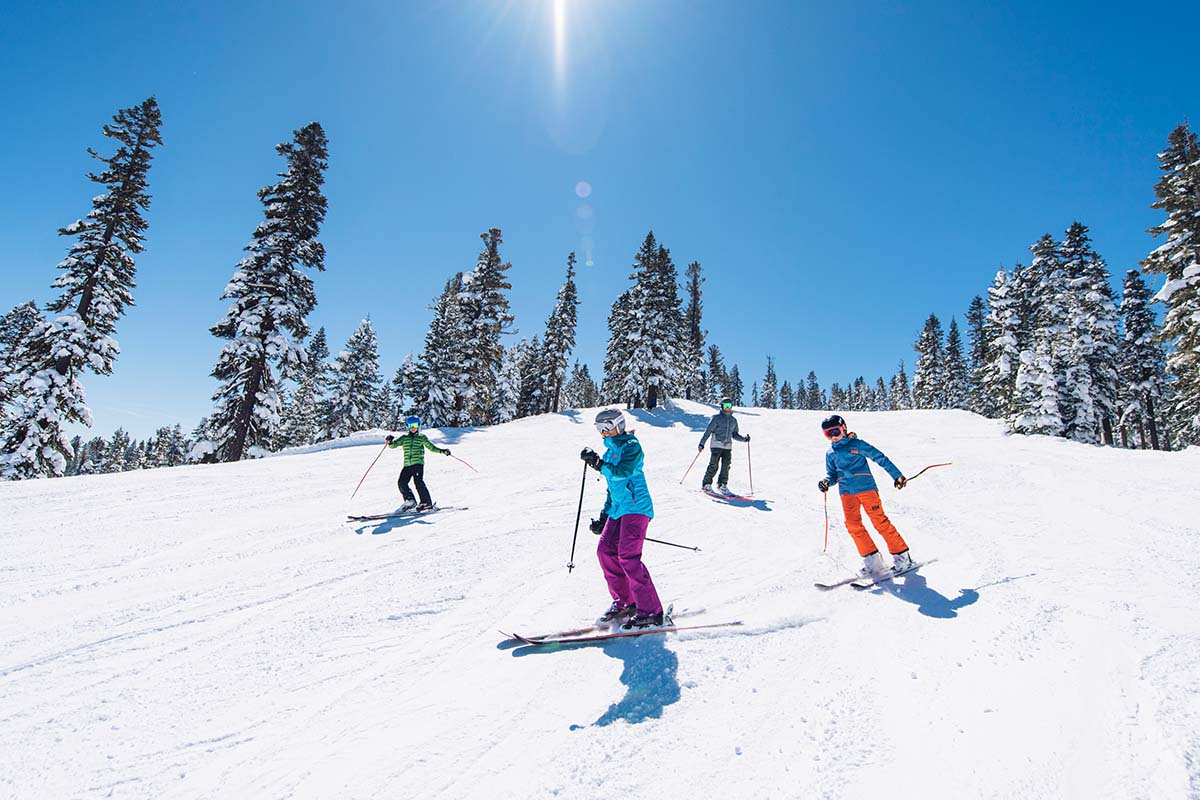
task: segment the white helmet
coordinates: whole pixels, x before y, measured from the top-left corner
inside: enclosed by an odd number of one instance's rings
[[[607,409],[599,412],[595,419],[595,425],[598,431],[605,433],[614,429],[623,434],[626,430],[626,422],[624,416],[620,410],[616,409]]]

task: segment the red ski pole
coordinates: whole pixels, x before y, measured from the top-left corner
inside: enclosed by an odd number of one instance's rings
[[[472,471],[477,473],[478,471],[466,461],[451,454],[446,454],[448,455],[461,463],[462,463],[472,470]]]
[[[703,450],[698,450],[697,454],[685,472],[679,483],[682,485],[687,476],[694,465],[698,459],[700,454]]]
[[[389,444],[385,443],[383,448],[375,458],[362,477],[352,494],[351,499],[355,496],[368,474],[387,448]]]
[[[906,480],[911,481],[918,477],[922,474],[929,469],[936,467],[950,466],[954,462],[946,462],[948,463],[937,464],[933,464],[925,467],[917,473],[911,477]]]

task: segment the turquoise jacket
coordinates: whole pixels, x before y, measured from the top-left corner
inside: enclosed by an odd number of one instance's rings
[[[653,518],[654,514],[652,502],[643,470],[644,455],[640,444],[632,432],[604,439],[605,450],[600,469],[607,482],[608,491],[603,511],[609,518],[616,519],[628,514],[640,514]]]
[[[878,489],[866,459],[869,458],[885,469],[894,480],[902,476],[901,471],[879,450],[852,433],[832,444],[826,458],[827,479],[831,485],[838,484],[840,495],[855,494]]]

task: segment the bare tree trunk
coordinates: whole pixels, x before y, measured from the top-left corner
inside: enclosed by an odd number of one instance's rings
[[[1153,399],[1148,391],[1145,395],[1147,414],[1147,418],[1150,429],[1151,442],[1153,449],[1157,450],[1161,449],[1160,447]],[[1166,449],[1170,450],[1170,445],[1168,440]]]

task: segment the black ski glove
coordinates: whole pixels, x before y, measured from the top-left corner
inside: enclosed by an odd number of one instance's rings
[[[749,434],[745,434],[744,437],[744,441],[749,444],[751,438]]]
[[[444,448],[443,453],[446,457],[451,455],[451,451],[449,449],[445,449]]]
[[[830,482],[826,479],[821,479],[818,483],[819,490],[823,493],[827,492],[830,487]]]
[[[903,475],[895,480],[894,485],[897,490],[901,490],[907,485],[907,480]]]
[[[699,445],[698,446],[698,451],[702,452],[704,448],[704,446],[705,445],[701,444]]]
[[[592,519],[589,525],[589,529],[592,533],[597,535],[601,534],[608,520],[607,513],[601,512],[599,519]]]
[[[589,448],[584,448],[580,454],[581,459],[589,466],[599,472],[602,461],[601,458],[596,452]]]
[[[385,437],[385,441],[389,446],[394,441],[394,437],[390,434]]]

